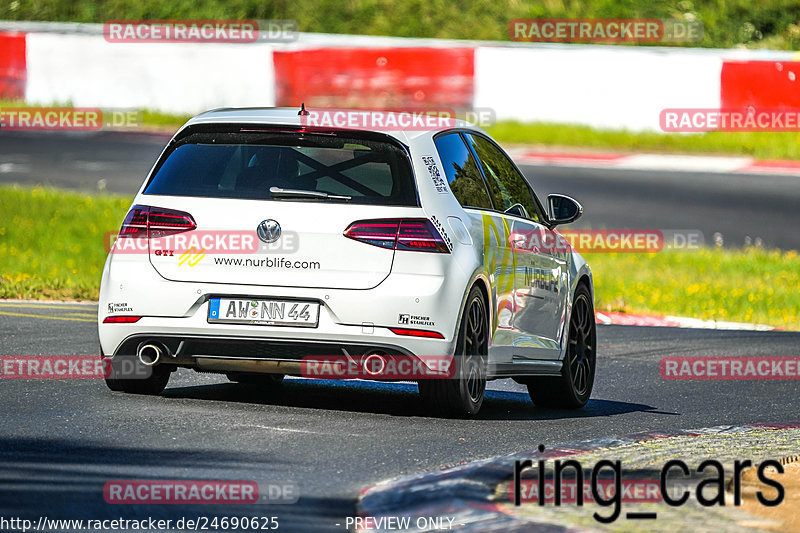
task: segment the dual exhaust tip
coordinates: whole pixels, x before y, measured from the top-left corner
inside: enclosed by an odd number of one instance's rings
[[[387,358],[383,355],[376,353],[371,353],[362,357],[361,362],[362,368],[365,373],[374,376],[382,375],[386,368]]]
[[[148,366],[153,366],[159,363],[159,362],[166,352],[166,348],[160,344],[149,342],[151,343],[142,343],[137,350],[137,356],[141,364]]]
[[[137,351],[137,356],[141,364],[145,366],[155,366],[167,352],[166,348],[158,343],[148,342],[140,345]],[[375,376],[380,375],[385,371],[387,363],[387,359],[384,355],[377,353],[371,353],[362,357],[361,362],[362,367],[365,373]]]

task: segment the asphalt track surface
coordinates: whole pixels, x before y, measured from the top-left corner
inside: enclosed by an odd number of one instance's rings
[[[0,517],[85,519],[124,518],[195,518],[199,516],[278,516],[283,531],[344,530],[345,517],[353,515],[359,490],[390,477],[562,442],[643,431],[796,420],[798,381],[664,381],[659,374],[659,361],[666,356],[800,356],[800,333],[712,331],[600,325],[597,379],[592,399],[585,409],[572,412],[533,407],[523,387],[507,380],[492,382],[481,414],[475,420],[444,420],[427,416],[412,384],[383,384],[289,379],[278,392],[228,382],[221,376],[178,370],[162,397],[143,397],[111,392],[97,380],[0,380]],[[770,192],[764,181],[774,178],[675,174],[632,173],[539,167],[531,170],[540,195],[558,190],[576,195],[605,227],[635,227],[649,215],[657,221],[640,227],[689,228],[735,233],[749,217],[763,220],[763,238],[791,244],[791,227],[783,231],[750,199],[753,194],[767,204],[788,202],[799,190],[790,177],[785,188]],[[105,178],[107,190],[129,194],[136,189],[164,141],[136,135],[49,136],[44,140],[2,135],[0,148],[0,180],[89,189]],[[290,505],[199,506],[195,505],[110,505],[103,502],[103,484],[114,479],[252,479],[261,482],[293,482],[299,487],[300,501]],[[0,302],[0,353],[24,355],[85,355],[98,353],[94,305]],[[714,183],[727,179],[750,186],[728,211],[729,196],[717,201],[710,192],[695,193],[702,206],[685,202],[680,189],[706,179]],[[729,223],[717,215],[691,218],[693,213],[714,207],[731,215]],[[624,185],[652,192],[638,197]],[[725,195],[736,195],[736,187],[722,187]],[[794,208],[784,213],[788,218],[800,216]],[[699,223],[732,225],[708,228]]]

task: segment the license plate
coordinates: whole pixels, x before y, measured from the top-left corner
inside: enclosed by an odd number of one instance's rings
[[[279,326],[316,327],[318,322],[319,312],[319,303],[312,302],[281,300],[211,298],[209,305],[208,323],[230,323]]]

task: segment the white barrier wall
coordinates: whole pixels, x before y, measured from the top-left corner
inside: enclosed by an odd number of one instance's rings
[[[664,108],[719,108],[722,58],[718,51],[597,46],[562,45],[529,47],[478,47],[475,59],[475,108],[493,107],[499,120],[538,121],[581,124],[604,128],[624,128],[634,130],[659,130],[659,113]]]
[[[75,106],[155,109],[172,113],[193,113],[224,106],[271,106],[275,104],[274,78],[272,64],[272,49],[268,44],[168,43],[109,43],[100,35],[47,33],[30,32],[27,36],[27,75],[26,102],[43,104],[70,103]]]

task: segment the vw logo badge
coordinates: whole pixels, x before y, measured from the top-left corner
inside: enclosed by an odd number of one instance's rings
[[[272,243],[278,240],[281,235],[281,226],[275,219],[267,219],[260,223],[257,228],[257,234],[260,240],[266,243]]]

